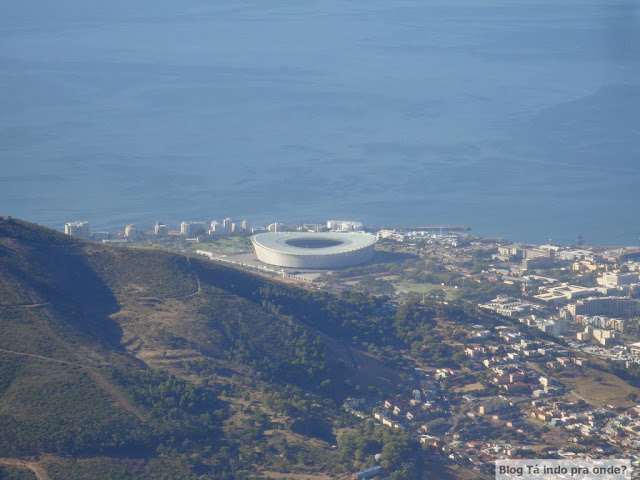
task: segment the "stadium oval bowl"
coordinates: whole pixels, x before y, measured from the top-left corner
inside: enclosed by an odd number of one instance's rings
[[[282,267],[316,269],[323,269],[342,268],[369,262],[373,256],[375,244],[378,240],[377,236],[366,233],[329,233],[283,232],[281,233],[263,233],[252,236],[251,240],[258,258],[261,262]]]

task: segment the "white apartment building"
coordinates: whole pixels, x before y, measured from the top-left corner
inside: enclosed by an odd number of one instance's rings
[[[65,224],[64,229],[65,234],[88,240],[91,236],[89,223],[86,221],[78,221],[76,222],[70,222]]]
[[[183,221],[181,224],[181,229],[180,231],[181,235],[188,237],[193,237],[205,234],[207,229],[205,222],[195,221]]]

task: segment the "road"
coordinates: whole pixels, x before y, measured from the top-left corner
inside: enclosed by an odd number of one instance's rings
[[[35,475],[38,480],[51,480],[49,476],[45,470],[36,462],[32,460],[26,460],[7,458],[0,458],[0,464],[8,465],[13,466],[19,468],[24,468],[33,471]]]

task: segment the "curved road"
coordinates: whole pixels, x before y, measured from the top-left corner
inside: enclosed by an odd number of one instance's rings
[[[37,463],[33,461],[5,458],[0,458],[0,464],[8,465],[20,468],[30,469],[35,475],[38,480],[51,480],[46,471]]]

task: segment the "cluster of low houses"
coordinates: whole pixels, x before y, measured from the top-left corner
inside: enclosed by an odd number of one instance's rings
[[[412,391],[412,397],[407,399],[397,395],[393,400],[385,400],[382,406],[374,409],[372,416],[382,424],[389,427],[394,428],[404,429],[408,422],[418,422],[432,420],[425,425],[431,424],[435,421],[437,425],[439,418],[447,414],[447,406],[441,401],[440,394],[440,378],[446,373],[450,374],[454,371],[450,369],[442,369],[437,371],[435,375],[426,374],[420,381],[420,389],[416,389]]]
[[[553,400],[565,392],[564,386],[537,371],[525,367],[521,360],[533,360],[551,367],[584,366],[588,363],[587,359],[571,356],[567,350],[550,343],[528,340],[514,327],[497,327],[486,337],[499,340],[501,345],[477,344],[467,346],[464,351],[471,361],[472,370],[487,371],[489,381],[503,391],[501,395],[482,402],[469,393],[463,396],[467,404],[479,404],[463,413],[477,422],[494,421],[521,434],[529,434],[536,430],[535,422],[542,422],[552,429],[542,435],[543,440],[579,443],[582,438],[596,435],[611,443],[631,450],[640,448],[640,405],[618,416],[615,405],[605,409],[594,409],[582,402],[562,402]],[[471,464],[478,468],[490,468],[491,462],[497,458],[518,458],[518,446],[507,444],[496,445],[489,442],[471,442],[454,432],[446,446],[441,435],[449,432],[453,418],[441,384],[442,380],[460,373],[447,367],[430,372],[418,368],[419,388],[412,391],[410,396],[398,396],[373,409],[373,417],[382,424],[391,428],[406,429],[413,425],[421,442],[433,447],[431,451],[436,457],[462,464]],[[362,418],[368,417],[361,409],[365,399],[348,399],[344,407]],[[524,421],[525,416],[529,417],[534,423]]]
[[[539,401],[533,401],[532,404],[534,408],[530,413],[531,417],[544,421],[551,426],[556,427],[562,426],[567,430],[572,432],[579,433],[583,436],[590,436],[601,433],[604,427],[609,420],[616,416],[616,413],[606,409],[586,409],[578,404],[570,402],[555,402],[549,404]]]
[[[584,358],[570,357],[568,351],[550,344],[531,340],[524,338],[519,330],[510,327],[497,327],[495,337],[501,341],[501,345],[491,345],[481,344],[467,346],[464,351],[471,361],[471,369],[478,371],[490,368],[495,374],[492,378],[494,383],[502,390],[509,394],[533,393],[535,397],[544,394],[554,395],[562,392],[562,386],[552,382],[538,372],[525,369],[521,364],[521,360],[546,360],[547,366],[566,366],[573,364],[580,366],[586,366],[589,362]]]
[[[524,447],[507,443],[497,443],[474,441],[452,443],[447,454],[441,456],[456,464],[473,466],[475,470],[488,470],[494,468],[494,461],[501,459],[527,459],[534,458],[539,454]],[[629,458],[634,466],[638,466],[637,451],[628,450],[621,453],[611,448],[594,447],[582,452],[551,448],[546,450],[545,454],[550,457],[559,459],[574,460],[585,458],[594,459],[610,459]],[[563,437],[556,434],[549,433],[542,436],[549,439]]]
[[[542,440],[551,443],[561,442],[567,444],[573,442],[577,446],[581,444],[584,437],[597,435],[612,445],[627,449],[621,454],[618,449],[597,447],[592,448],[587,451],[569,452],[561,450],[553,452],[547,451],[547,454],[569,459],[589,457],[594,458],[630,458],[635,461],[640,447],[640,405],[621,414],[614,413],[615,407],[595,409],[582,406],[578,403],[564,402],[545,403],[539,400],[533,400],[526,404],[531,408],[530,416],[555,428],[541,435]],[[490,469],[496,459],[507,459],[530,458],[536,454],[526,451],[523,446],[507,443],[497,443],[490,441],[480,441],[464,440],[457,435],[453,436],[454,440],[445,446],[439,437],[428,435],[422,435],[421,442],[432,446],[437,458],[444,459],[460,465],[471,465],[478,469]],[[520,407],[508,401],[495,401],[481,406],[467,415],[500,420],[502,424],[521,433],[534,431],[533,426],[525,422]]]
[[[601,435],[610,443],[635,452],[640,452],[640,404],[622,413],[606,424],[604,431]]]

